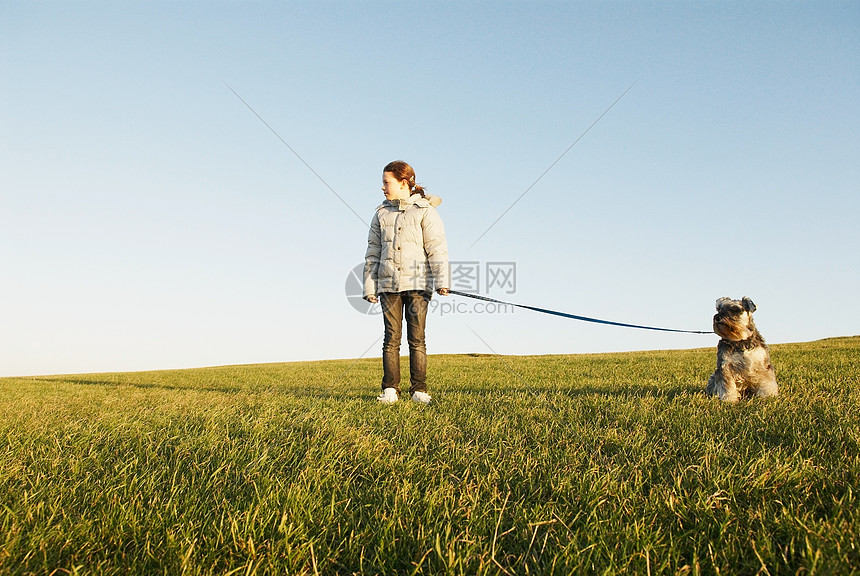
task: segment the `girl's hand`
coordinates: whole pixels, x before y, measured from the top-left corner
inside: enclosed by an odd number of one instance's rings
[[[365,296],[364,299],[369,302],[373,304],[379,303],[378,302],[378,298],[375,296],[371,296]]]
[[[448,296],[449,294],[449,289],[447,288],[439,288],[437,291],[437,293],[443,296]]]

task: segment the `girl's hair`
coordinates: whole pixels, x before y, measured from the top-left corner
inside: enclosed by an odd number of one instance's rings
[[[416,178],[414,169],[407,163],[403,161],[393,161],[386,165],[383,172],[391,172],[398,181],[406,180],[410,184],[411,194],[420,194],[423,198],[425,195],[425,187],[416,184]]]

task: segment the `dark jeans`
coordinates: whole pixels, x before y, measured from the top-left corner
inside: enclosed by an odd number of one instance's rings
[[[426,391],[426,355],[425,334],[426,316],[431,293],[420,291],[407,291],[396,293],[383,293],[379,295],[385,327],[383,349],[383,373],[382,388],[394,388],[400,396],[400,347],[402,336],[402,321],[405,315],[407,326],[407,342],[409,347],[411,387],[410,395],[418,391]]]

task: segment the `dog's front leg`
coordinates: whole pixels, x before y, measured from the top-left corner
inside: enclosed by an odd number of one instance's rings
[[[719,371],[715,371],[710,377],[707,384],[706,390],[706,394],[711,396],[715,396],[719,397],[721,392],[721,379],[719,375]]]
[[[734,375],[728,370],[724,368],[720,368],[712,374],[707,385],[706,392],[711,395],[716,396],[722,401],[732,403],[737,403],[740,397],[735,380]]]

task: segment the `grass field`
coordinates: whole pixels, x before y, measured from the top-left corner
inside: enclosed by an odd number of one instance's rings
[[[430,383],[435,403],[427,407],[408,402],[383,407],[374,401],[382,369],[379,359],[225,367],[179,371],[0,379],[0,574],[860,574],[860,337],[771,346],[782,396],[726,406],[702,393],[715,361],[715,349],[570,356],[430,356]]]

